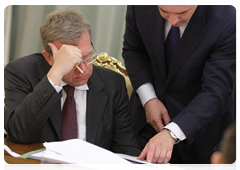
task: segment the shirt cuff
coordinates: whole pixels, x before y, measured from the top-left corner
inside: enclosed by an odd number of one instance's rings
[[[62,89],[62,87],[60,86],[54,86],[53,82],[50,80],[51,79],[47,77],[50,83],[55,89],[58,94]]]
[[[155,95],[155,91],[152,84],[150,83],[146,83],[142,85],[136,90],[136,91],[139,96],[140,99],[143,106],[147,103],[150,99],[157,98],[156,93]]]
[[[186,137],[182,130],[180,128],[176,123],[172,122],[170,123],[163,128],[163,129],[167,129],[173,132],[176,137],[180,140],[183,141],[185,138],[186,140]]]

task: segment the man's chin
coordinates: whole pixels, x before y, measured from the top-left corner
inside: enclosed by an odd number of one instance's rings
[[[82,80],[80,81],[76,81],[69,83],[68,84],[74,87],[76,87],[81,86],[86,84],[88,82],[86,80]]]

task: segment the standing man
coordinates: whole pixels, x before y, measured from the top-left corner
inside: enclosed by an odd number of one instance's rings
[[[95,66],[92,63],[97,59],[96,51],[91,42],[91,33],[90,24],[83,14],[74,10],[63,10],[54,12],[49,14],[44,21],[40,29],[42,43],[44,48],[42,52],[23,57],[13,61],[8,64],[4,71],[5,104],[4,117],[4,127],[8,134],[9,138],[18,143],[24,143],[58,141],[66,140],[76,138],[84,140],[114,152],[132,155],[139,155],[141,151],[138,146],[138,142],[137,137],[133,131],[132,122],[129,112],[129,101],[124,78],[120,75],[108,69]]]
[[[169,163],[209,163],[209,155],[212,150],[220,141],[225,128],[235,120],[236,51],[236,11],[234,7],[230,6],[204,6],[188,5],[184,6],[172,5],[161,5],[157,6],[128,6],[126,16],[126,28],[124,36],[123,51],[123,58],[134,89],[136,93],[132,95],[131,101],[132,113],[134,120],[134,127],[139,136],[141,144],[144,148],[138,159],[146,158],[148,162]]]

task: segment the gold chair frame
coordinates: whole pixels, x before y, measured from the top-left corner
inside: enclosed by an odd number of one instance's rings
[[[127,89],[129,98],[130,98],[133,90],[131,83],[131,82],[127,73],[126,69],[122,64],[122,63],[115,58],[110,56],[105,52],[101,52],[98,56],[96,60],[93,64],[98,66],[113,70],[114,71],[122,75],[125,79]]]

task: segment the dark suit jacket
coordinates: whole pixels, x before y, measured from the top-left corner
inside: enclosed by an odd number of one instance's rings
[[[15,141],[21,143],[26,143],[52,141],[62,141],[61,103],[60,100],[63,95],[56,92],[56,91],[49,82],[46,75],[50,68],[50,66],[41,54],[38,53],[15,60],[7,65],[4,72],[5,106],[4,126],[10,138]],[[101,67],[93,66],[93,72],[88,82],[89,89],[87,93],[86,134],[86,140],[89,142],[112,151],[122,153],[139,156],[140,152],[137,139],[132,128],[132,121],[129,112],[129,101],[126,89],[124,78],[120,75],[110,70]]]
[[[214,146],[218,144],[226,127],[235,120],[235,96],[236,74],[236,11],[234,7],[230,6],[198,6],[188,24],[176,50],[172,60],[168,76],[166,72],[164,45],[165,41],[164,37],[165,21],[161,16],[157,6],[128,6],[126,17],[126,28],[124,36],[123,58],[134,89],[136,89],[148,81],[153,84],[157,96],[164,104],[168,110],[169,115],[172,121],[176,123],[182,130],[188,139],[175,145],[180,152],[182,158],[185,163],[207,163],[208,155]],[[132,111],[136,131],[139,133],[147,124],[143,107],[142,107],[137,95],[132,95],[132,100],[134,104]]]

